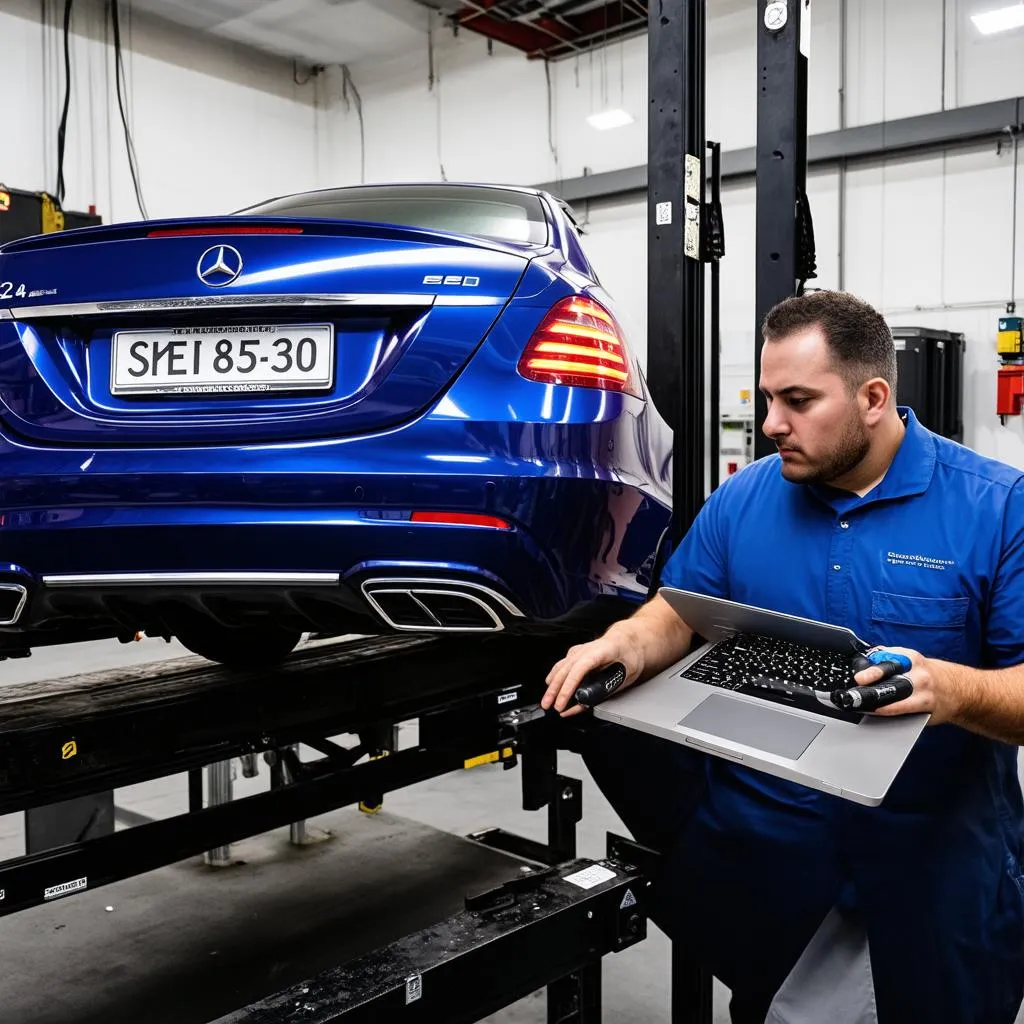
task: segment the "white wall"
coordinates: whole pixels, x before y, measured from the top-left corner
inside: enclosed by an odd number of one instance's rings
[[[550,133],[544,67],[496,43],[492,57],[479,36],[434,30],[434,88],[428,88],[428,47],[412,57],[350,69],[363,98],[366,180],[428,178],[468,179],[532,183],[645,163],[647,143],[646,37],[619,44],[591,57],[552,64]],[[1012,155],[993,144],[942,154],[851,166],[842,185],[838,170],[812,171],[808,185],[817,235],[818,287],[844,286],[883,308],[893,324],[918,324],[963,331],[968,340],[965,404],[969,444],[1024,467],[1024,422],[1013,419],[1003,429],[995,415],[995,328],[1010,291]],[[813,0],[808,129],[813,133],[966,105],[1024,95],[1024,31],[986,38],[976,34],[969,14],[998,4],[984,0],[846,0],[845,105],[840,104],[842,0]],[[708,135],[730,149],[754,145],[756,129],[756,9],[755,0],[709,0]],[[723,405],[735,404],[740,388],[753,383],[754,279],[754,191],[746,183],[725,188],[727,257],[722,267]],[[606,282],[643,328],[646,320],[646,210],[642,198],[581,208],[587,222],[587,247]],[[360,155],[354,110],[338,102],[338,78],[328,75],[330,164],[338,183],[361,180]],[[612,132],[600,133],[586,125],[586,114],[607,105],[627,107],[637,123]],[[1024,152],[1018,186],[1017,301],[1024,310]],[[840,187],[845,194],[845,248],[840,275]]]
[[[121,34],[128,103],[144,198],[150,217],[228,211],[280,192],[318,185],[322,171],[319,84],[296,86],[291,63],[130,12],[130,5],[122,4]],[[0,0],[0,95],[4,96],[4,122],[0,145],[0,180],[13,188],[55,191],[57,179],[57,131],[63,99],[63,4],[52,0]],[[84,209],[93,203],[107,222],[138,218],[116,98],[112,37],[102,3],[81,0],[75,4],[71,36],[72,92],[65,157],[66,208]]]

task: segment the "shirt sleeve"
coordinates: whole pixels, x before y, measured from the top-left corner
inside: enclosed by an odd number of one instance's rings
[[[1024,662],[1024,478],[1020,478],[1013,486],[1004,507],[1003,516],[1001,553],[991,592],[985,640],[987,662],[992,667],[1007,667]]]
[[[723,484],[710,495],[677,548],[666,562],[661,577],[661,585],[729,600],[728,560],[725,540],[727,531],[723,507],[724,490],[730,485],[731,480]]]

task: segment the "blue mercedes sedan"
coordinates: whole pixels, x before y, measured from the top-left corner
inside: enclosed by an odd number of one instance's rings
[[[0,658],[23,655],[38,646],[101,638],[176,637],[192,651],[228,666],[264,665],[283,659],[305,633],[544,631],[629,612],[650,591],[670,517],[672,435],[655,409],[613,300],[597,280],[570,208],[550,194],[523,188],[443,183],[346,187],[284,196],[229,215],[93,227],[18,240],[0,248]]]

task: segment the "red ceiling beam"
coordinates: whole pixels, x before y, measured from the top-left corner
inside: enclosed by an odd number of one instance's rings
[[[532,57],[550,56],[554,53],[561,55],[579,49],[590,49],[607,31],[610,35],[620,28],[646,20],[627,12],[628,5],[615,2],[582,15],[568,16],[561,20],[544,15],[528,20],[510,20],[500,16],[498,0],[476,0],[466,4],[456,16],[457,23],[474,31],[522,50]]]
[[[576,16],[571,19],[579,37],[589,37],[603,32],[606,28],[611,31],[620,27],[627,22],[637,20],[635,16],[631,17],[626,11],[625,6],[615,3],[606,5],[603,9],[595,9],[583,15]]]
[[[473,31],[531,54],[544,52],[551,44],[562,45],[548,34],[524,24],[516,22],[509,22],[491,15],[470,10],[456,15],[457,22]]]

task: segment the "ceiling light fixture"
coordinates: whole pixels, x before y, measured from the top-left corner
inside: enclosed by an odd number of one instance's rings
[[[1017,28],[1024,27],[1024,3],[1019,3],[1011,6],[983,13],[972,15],[972,20],[981,34],[989,35]]]
[[[606,130],[624,126],[634,122],[633,116],[623,109],[609,109],[586,117],[588,122],[593,127],[600,130]]]

